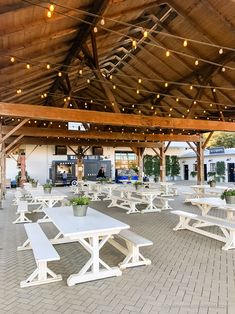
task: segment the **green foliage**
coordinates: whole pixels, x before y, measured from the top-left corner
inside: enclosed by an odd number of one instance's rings
[[[130,169],[132,169],[137,175],[139,171],[139,170],[137,165],[135,164],[131,164]]]
[[[226,191],[225,189],[221,195],[221,199],[225,199],[225,196],[235,196],[235,188],[227,188]]]
[[[196,177],[197,175],[197,171],[191,171],[190,175],[193,177]]]
[[[89,198],[85,196],[80,196],[82,197],[76,197],[71,199],[70,202],[71,205],[88,205],[90,201],[90,199]]]
[[[159,177],[160,173],[160,161],[158,156],[145,155],[144,158],[144,171],[145,175],[150,176]]]
[[[44,188],[52,188],[52,184],[48,182],[44,184],[43,187]]]
[[[218,176],[224,176],[225,174],[225,162],[223,161],[220,161],[216,162],[216,172]]]
[[[210,142],[209,143],[210,147],[221,147],[221,146],[225,148],[231,148],[235,147],[235,133],[233,132],[215,132],[215,133],[212,138]]]
[[[142,185],[142,182],[138,181],[136,181],[132,184],[135,186]]]
[[[209,172],[207,173],[208,177],[215,177],[216,173],[217,172]]]
[[[166,172],[166,176],[172,175],[171,174],[171,157],[170,156],[166,156],[166,168],[165,166]]]
[[[171,156],[171,175],[174,179],[174,175],[175,176],[179,175],[180,171],[180,167],[179,160],[177,156]]]

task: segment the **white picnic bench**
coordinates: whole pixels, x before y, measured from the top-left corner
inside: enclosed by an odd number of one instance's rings
[[[120,233],[109,239],[109,243],[119,250],[122,253],[126,256],[124,260],[124,261],[119,264],[120,269],[124,269],[130,267],[140,266],[145,265],[149,265],[151,264],[151,260],[144,257],[139,251],[140,247],[148,246],[153,245],[153,242],[129,230],[121,230]],[[114,239],[119,239],[117,238],[121,238],[125,241],[126,247],[125,247]]]
[[[16,214],[20,214],[19,215],[15,221],[13,221],[13,224],[30,222],[32,221],[28,219],[25,214],[28,213],[29,213],[28,208],[28,202],[26,201],[18,200],[17,204],[17,209]]]
[[[137,208],[136,206],[140,204],[147,203],[141,199],[138,200],[137,198],[134,199],[130,197],[125,197],[122,192],[123,191],[113,191],[113,193],[111,199],[111,203],[106,207],[118,207],[127,210],[127,214],[139,213],[140,212]]]
[[[56,261],[61,259],[57,252],[44,233],[38,223],[31,223],[24,225],[28,238],[25,242],[22,247],[18,247],[18,250],[24,250],[22,249],[32,248],[33,252],[37,266],[37,267],[29,277],[25,280],[20,283],[20,287],[25,287],[43,284],[49,283],[62,280],[62,275],[56,275],[52,270],[47,267],[47,262]]]
[[[176,230],[181,230],[186,229],[206,236],[210,237],[219,241],[225,242],[225,245],[221,248],[224,250],[235,249],[235,222],[228,221],[220,218],[209,216],[202,216],[195,214],[178,210],[170,212],[179,216],[180,220],[176,227],[172,230],[178,231]],[[223,234],[223,236],[202,229],[202,225],[201,223],[205,223],[205,226],[215,226],[219,227]],[[191,225],[189,224],[191,220],[195,220],[200,222],[199,226],[200,228],[195,225],[197,224]]]

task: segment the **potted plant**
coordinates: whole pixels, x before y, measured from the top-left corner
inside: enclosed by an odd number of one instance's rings
[[[29,180],[31,181],[31,184],[33,188],[36,188],[38,184],[38,180],[33,179]]]
[[[207,183],[211,186],[209,187],[215,187],[216,185],[216,180],[214,179],[209,179]]]
[[[51,193],[52,188],[52,184],[48,182],[43,185],[44,193]]]
[[[228,188],[226,189],[225,189],[221,195],[221,199],[225,199],[226,203],[229,204],[235,204],[235,188]]]
[[[73,209],[74,216],[80,217],[85,216],[86,216],[87,210],[90,200],[89,198],[85,196],[80,196],[82,197],[76,197],[71,199],[70,201],[70,205],[72,205]]]
[[[134,185],[136,190],[142,185],[142,182],[138,181],[136,181],[132,184]]]

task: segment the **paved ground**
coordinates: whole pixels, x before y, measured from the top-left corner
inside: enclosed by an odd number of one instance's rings
[[[126,215],[124,210],[116,208],[106,209],[108,202],[93,202],[93,207],[129,224],[134,231],[153,241],[154,245],[143,250],[146,256],[152,260],[152,265],[124,270],[122,276],[81,284],[71,287],[66,286],[66,279],[72,273],[77,272],[88,259],[88,253],[78,244],[66,244],[55,246],[61,257],[60,261],[49,264],[56,273],[62,274],[63,281],[46,285],[24,288],[20,288],[19,283],[27,277],[35,268],[35,262],[31,251],[25,251],[17,252],[16,247],[24,241],[26,237],[23,225],[13,225],[12,222],[15,218],[15,206],[11,206],[12,192],[8,191],[3,210],[0,210],[0,313],[80,313],[90,313],[99,314],[118,313],[125,314],[129,313],[176,314],[194,313],[205,314],[235,314],[235,249],[227,252],[221,250],[223,243],[188,231],[172,231],[179,218],[166,211],[161,213]],[[108,244],[102,251],[102,257],[109,265],[116,265],[123,259],[123,255]],[[173,205],[174,209],[197,211],[193,206],[183,204],[183,196],[176,196]],[[49,238],[56,232],[52,224],[48,223],[42,226]],[[183,183],[179,183],[181,191],[190,189]],[[36,221],[40,214],[30,214],[31,218]],[[60,188],[69,193],[68,189]],[[212,213],[218,215],[216,210]]]

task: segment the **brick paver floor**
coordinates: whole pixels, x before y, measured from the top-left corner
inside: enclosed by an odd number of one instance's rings
[[[25,288],[20,288],[20,281],[24,280],[35,268],[35,261],[30,250],[17,252],[16,248],[27,238],[22,224],[15,225],[11,223],[15,218],[15,206],[10,205],[14,194],[9,189],[0,214],[0,313],[41,313],[45,314],[60,313],[92,313],[97,314],[120,313],[124,314],[149,313],[194,314],[235,314],[235,250],[225,251],[221,249],[223,243],[189,231],[172,231],[178,220],[177,216],[171,214],[167,211],[156,213],[127,215],[124,210],[117,208],[107,209],[108,201],[102,202],[93,202],[91,206],[111,216],[129,224],[133,231],[153,241],[154,245],[143,249],[144,255],[152,260],[152,265],[124,270],[122,276],[80,284],[70,287],[65,283],[69,275],[76,272],[82,267],[89,257],[88,253],[79,245],[75,243],[57,245],[56,248],[61,257],[60,261],[49,263],[53,271],[64,276],[62,281],[45,285]],[[116,265],[123,260],[123,255],[109,244],[102,249],[102,258],[110,265]],[[197,208],[187,204],[183,204],[183,195],[175,197],[172,207],[176,209],[197,212]],[[43,228],[48,237],[55,235],[56,230],[51,223],[44,223]],[[190,188],[182,182],[177,182],[180,191],[186,191]],[[36,221],[41,214],[30,214],[31,220]],[[71,195],[68,188],[58,188]],[[213,210],[212,214],[221,215],[217,210]]]

